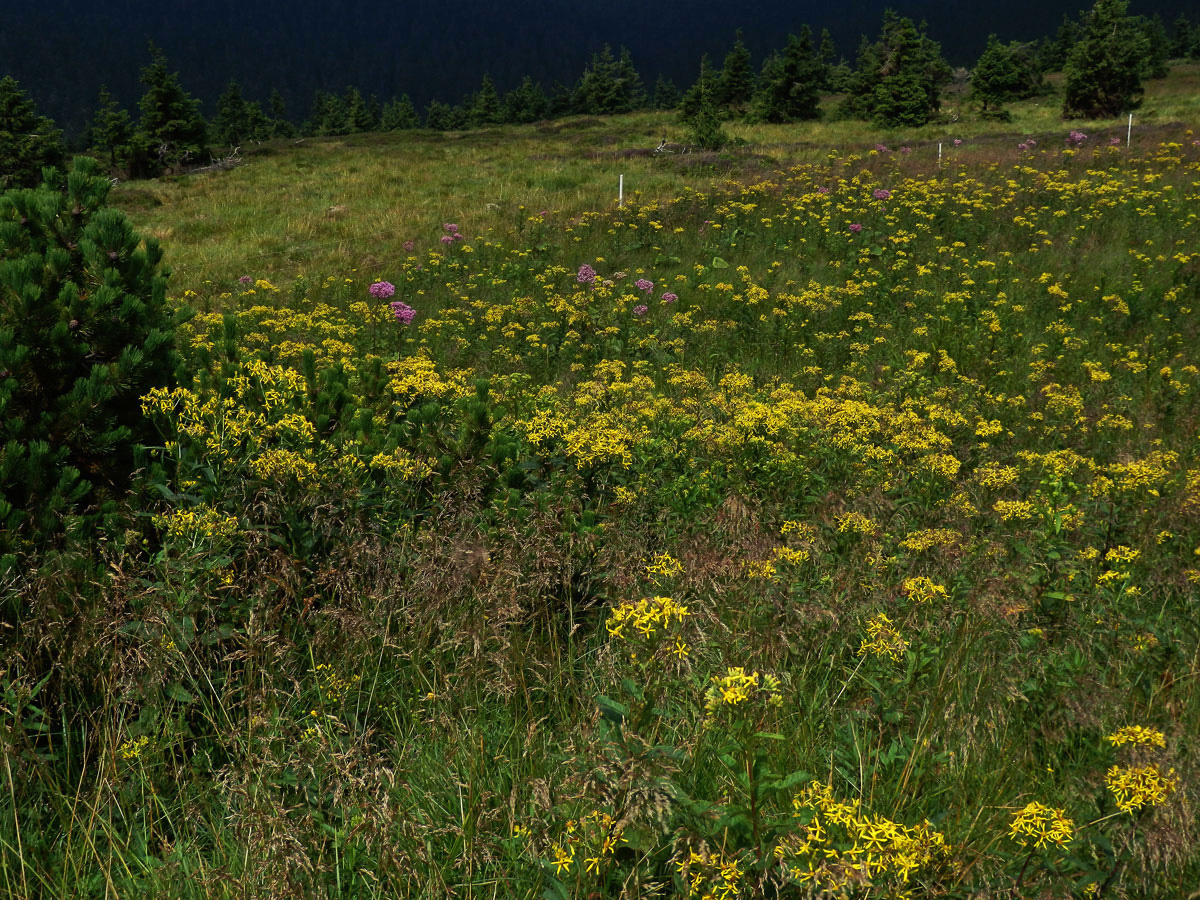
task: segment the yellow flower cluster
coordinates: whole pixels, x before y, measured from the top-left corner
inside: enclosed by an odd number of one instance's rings
[[[735,707],[752,699],[764,700],[769,706],[778,706],[782,704],[781,687],[779,679],[771,674],[761,674],[757,672],[747,672],[744,667],[729,667],[724,675],[713,675],[705,696],[705,710],[711,716],[724,707]]]
[[[896,663],[900,661],[909,644],[894,627],[886,614],[880,613],[868,621],[866,628],[868,637],[862,641],[858,652],[861,657],[869,653],[882,657],[886,656]]]
[[[1130,744],[1140,745],[1147,744],[1162,748],[1166,746],[1164,733],[1156,729],[1138,725],[1124,727],[1112,734],[1106,736],[1106,740],[1115,746]]]
[[[744,872],[741,862],[734,856],[703,847],[699,851],[692,849],[676,862],[680,877],[688,888],[688,897],[700,900],[733,900],[740,895],[743,885]]]
[[[946,587],[933,581],[925,576],[916,576],[905,579],[901,589],[909,599],[919,603],[926,603],[936,599],[944,599],[948,596]]]
[[[803,826],[797,832],[785,837],[775,846],[774,854],[781,865],[786,878],[824,896],[843,896],[887,882],[906,884],[915,874],[946,856],[949,848],[943,835],[926,822],[910,826],[880,816],[864,813],[859,800],[843,801],[836,798],[831,785],[814,780],[793,799],[794,815]]]
[[[627,631],[632,631],[642,638],[650,638],[661,630],[667,630],[673,621],[679,625],[689,614],[688,609],[668,597],[657,596],[636,601],[621,603],[612,610],[606,623],[606,629],[609,635],[615,638],[627,638]]]
[[[327,664],[321,663],[316,665],[314,673],[317,677],[318,685],[322,698],[329,703],[338,703],[342,701],[349,690],[361,681],[362,676],[358,674],[348,677],[341,676]]]
[[[1122,811],[1131,813],[1149,805],[1160,805],[1166,802],[1167,797],[1177,789],[1178,781],[1173,768],[1164,773],[1154,762],[1139,766],[1112,766],[1105,775],[1106,785],[1113,795],[1117,806]]]
[[[1074,839],[1074,822],[1066,816],[1064,809],[1053,809],[1037,802],[1030,802],[1014,816],[1009,828],[1009,836],[1022,846],[1042,848],[1050,844],[1063,848]]]
[[[232,537],[238,531],[238,521],[236,517],[225,514],[209,506],[202,506],[175,510],[165,514],[155,515],[152,519],[154,526],[164,529],[167,539],[191,541],[193,545],[199,541],[215,541]]]
[[[598,876],[603,868],[611,863],[618,848],[625,842],[624,826],[608,813],[600,810],[593,810],[579,819],[567,821],[561,838],[550,844],[551,862],[557,875],[581,868],[583,873]]]

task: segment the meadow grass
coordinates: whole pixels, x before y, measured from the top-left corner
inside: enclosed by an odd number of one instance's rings
[[[174,295],[199,311],[178,335],[189,368],[179,387],[144,399],[163,441],[146,452],[126,531],[109,535],[86,578],[63,562],[21,576],[29,617],[1,670],[0,886],[12,897],[816,897],[1185,896],[1200,877],[1197,800],[1200,417],[1197,66],[1152,84],[1132,148],[1110,144],[1122,122],[1069,123],[1089,136],[1069,147],[1052,97],[1014,106],[1014,123],[965,123],[879,134],[856,122],[728,127],[743,143],[726,154],[632,155],[678,127],[657,113],[459,134],[370,136],[261,147],[231,171],[120,187],[114,199],[167,246]],[[625,207],[614,204],[617,173],[633,191]]]

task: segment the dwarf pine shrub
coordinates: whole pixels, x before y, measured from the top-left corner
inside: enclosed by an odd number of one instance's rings
[[[159,268],[162,252],[153,239],[141,240],[121,212],[104,206],[110,187],[93,159],[79,158],[66,174],[47,168],[41,187],[8,191],[0,199],[0,572],[37,550],[87,533],[113,510],[130,483],[136,444],[145,437],[141,398],[150,388],[172,381],[177,362],[173,339],[176,316],[166,300],[166,275]]]

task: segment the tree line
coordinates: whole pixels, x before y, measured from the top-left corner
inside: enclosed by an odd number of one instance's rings
[[[574,85],[555,84],[548,90],[527,75],[515,88],[502,93],[488,74],[476,90],[456,103],[433,101],[421,112],[405,93],[383,102],[350,86],[340,93],[317,90],[307,116],[295,120],[277,89],[262,103],[246,98],[237,81],[228,82],[209,121],[201,115],[199,101],[185,90],[160,49],[150,46],[150,61],[141,71],[142,94],[136,119],[101,86],[95,115],[81,142],[113,170],[131,177],[149,177],[199,164],[248,144],[269,139],[425,128],[440,131],[533,122],[573,115],[611,115],[645,109],[676,110],[693,146],[716,149],[726,142],[721,122],[736,118],[757,122],[786,123],[818,118],[822,93],[843,94],[834,115],[867,120],[881,127],[925,125],[939,114],[942,90],[956,76],[924,26],[888,10],[874,39],[863,36],[853,64],[838,56],[828,30],[815,37],[806,25],[756,66],[739,32],[719,68],[706,56],[701,59],[696,81],[684,90],[662,76],[647,90],[628,49],[604,47],[592,56]],[[969,96],[982,117],[1007,119],[1005,103],[1046,93],[1045,72],[1064,72],[1064,118],[1113,116],[1137,107],[1143,80],[1165,76],[1168,58],[1200,59],[1200,25],[1181,15],[1169,30],[1158,17],[1130,16],[1127,0],[1097,0],[1092,8],[1064,21],[1055,34],[1034,42],[1001,42],[994,34],[968,76]],[[60,131],[36,110],[12,78],[0,79],[0,188],[38,182],[42,166],[61,163],[67,151]]]

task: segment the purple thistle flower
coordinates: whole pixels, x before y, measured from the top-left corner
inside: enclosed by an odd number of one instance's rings
[[[819,186],[818,189],[818,193],[825,195],[829,194],[832,190],[826,186]]]
[[[890,191],[885,189],[875,189],[873,192],[873,197],[878,200],[885,200],[890,199],[892,195]]]
[[[384,281],[379,281],[371,284],[368,290],[370,295],[378,299],[387,299],[393,296],[396,290],[392,283]]]
[[[875,150],[880,153],[884,153],[889,152],[887,146],[881,143],[875,144]]]
[[[446,232],[450,234],[454,234],[458,232],[458,225],[453,223],[444,223],[443,227]]]
[[[584,264],[579,267],[577,274],[577,282],[583,284],[591,284],[595,282],[597,273],[589,264]]]
[[[408,240],[403,243],[403,249],[407,252],[412,252],[415,247],[415,242],[412,240]]]
[[[454,241],[454,235],[446,234],[441,236],[440,240],[442,244],[452,244]]]
[[[856,234],[862,232],[863,226],[859,223],[851,223],[849,227],[850,232]]]
[[[1027,142],[1023,142],[1018,145],[1018,149],[1024,151],[1030,150],[1030,146]]]
[[[632,312],[634,316],[640,318],[646,316],[649,310],[647,305],[641,304],[633,307]]]
[[[1068,136],[1068,142],[1075,145],[1081,144],[1088,139],[1086,134],[1076,130],[1072,130]]]
[[[254,280],[252,276],[248,275],[244,275],[238,278],[239,283],[244,285],[253,283]]]
[[[412,322],[416,314],[416,310],[406,304],[402,301],[393,301],[389,305],[398,321],[407,326]]]
[[[678,298],[677,294],[670,292],[666,292],[662,295],[661,299],[663,303],[672,303],[677,302]]]
[[[635,287],[644,292],[645,293],[650,293],[654,288],[654,283],[644,278],[640,278],[635,283]]]

